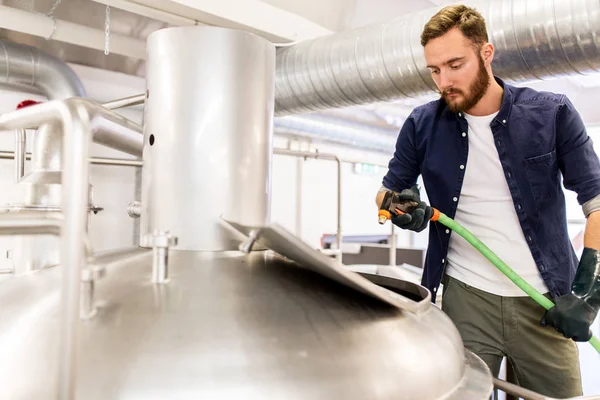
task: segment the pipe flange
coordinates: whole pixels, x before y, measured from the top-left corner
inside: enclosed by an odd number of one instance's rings
[[[133,201],[129,203],[127,207],[127,211],[128,215],[132,218],[139,218],[141,215],[141,202],[137,201]]]
[[[147,234],[142,237],[141,244],[142,247],[163,248],[167,248],[178,245],[178,238],[174,236],[170,235],[168,231],[160,231],[152,234]]]

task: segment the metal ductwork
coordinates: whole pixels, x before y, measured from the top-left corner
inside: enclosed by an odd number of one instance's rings
[[[324,114],[313,114],[305,116],[292,115],[276,118],[274,122],[276,134],[283,136],[300,137],[320,141],[325,141],[372,151],[390,153],[394,149],[398,129],[394,127],[386,127],[379,125],[345,119]]]
[[[442,7],[438,7],[400,17],[388,22],[303,42],[292,46],[279,48],[277,53],[276,116],[419,96],[436,90],[425,62],[420,37],[423,25]],[[494,74],[508,81],[524,81],[573,74],[583,74],[600,70],[600,2],[592,0],[489,0],[464,2],[479,10],[486,20],[490,42],[496,46],[496,56],[493,64]]]
[[[0,85],[19,90],[41,93],[50,100],[58,100],[73,97],[85,97],[85,91],[81,82],[72,69],[57,58],[41,52],[35,48],[6,41],[0,39]]]

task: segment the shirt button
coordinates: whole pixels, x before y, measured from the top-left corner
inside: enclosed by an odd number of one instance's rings
[[[505,124],[506,122],[506,120],[501,121]]]
[[[437,288],[433,288],[433,292],[436,292],[437,290]]]
[[[507,177],[510,178],[511,178],[512,174],[509,172],[507,172]]]
[[[445,230],[446,234],[449,234],[451,232],[449,231],[451,230],[447,229]]]
[[[453,200],[455,202],[459,201],[458,200],[457,197],[454,197]]]
[[[463,170],[464,170],[465,166],[464,165],[460,165],[460,169]]]
[[[466,137],[467,135],[464,131],[462,134],[462,137]]]
[[[541,271],[544,271],[545,269],[544,265],[542,264],[541,263],[539,267]]]
[[[519,210],[523,209],[522,208],[522,207],[519,203],[517,206],[518,211]]]
[[[531,243],[532,239],[531,236],[527,236],[527,241]]]
[[[462,117],[462,113],[458,113],[458,116],[461,117]]]
[[[445,259],[442,259],[442,264],[446,263],[445,262]]]
[[[499,140],[496,141],[497,146],[500,146],[501,145],[501,141]]]

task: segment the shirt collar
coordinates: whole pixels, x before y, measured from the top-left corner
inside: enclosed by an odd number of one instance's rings
[[[498,113],[495,118],[495,121],[505,126],[506,126],[509,120],[513,102],[513,94],[510,85],[506,85],[503,80],[495,76],[494,77],[496,81],[503,89],[503,97],[501,107]]]
[[[494,78],[499,85],[503,88],[503,95],[501,107],[497,115],[495,116],[494,121],[503,125],[503,126],[507,126],[513,102],[513,94],[510,85],[506,85],[503,80],[495,76]],[[464,113],[455,113],[457,119],[464,118]]]

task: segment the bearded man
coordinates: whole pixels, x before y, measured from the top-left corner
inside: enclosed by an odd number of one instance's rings
[[[409,214],[393,215],[392,222],[401,228],[419,232],[425,229],[432,214],[432,208],[421,200],[416,181],[421,175],[431,205],[469,229],[531,285],[557,304],[547,312],[525,294],[462,238],[438,223],[431,225],[422,283],[435,295],[442,281],[444,285],[442,308],[458,328],[465,346],[484,360],[496,377],[503,357],[508,359],[521,386],[552,397],[574,397],[582,394],[578,355],[575,341],[587,341],[591,336],[590,328],[600,307],[600,163],[581,118],[570,101],[563,95],[508,85],[492,73],[494,46],[489,42],[484,18],[474,9],[460,4],[444,8],[427,22],[421,36],[426,62],[442,98],[413,110],[400,131],[395,151],[377,198],[378,208],[387,190],[400,193],[401,198],[418,202],[419,206]],[[579,261],[568,237],[565,200],[560,178],[566,188],[574,191],[587,219],[583,253]]]

